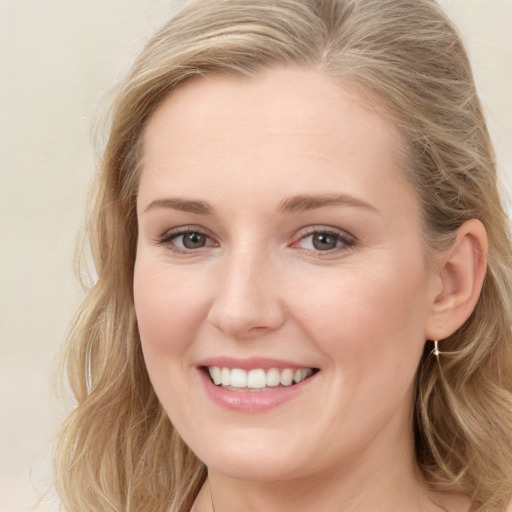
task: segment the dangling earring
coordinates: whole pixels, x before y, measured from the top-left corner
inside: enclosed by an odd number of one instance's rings
[[[434,347],[431,353],[439,359],[439,355],[441,355],[441,353],[439,349],[439,345],[438,340],[435,340],[434,343]]]

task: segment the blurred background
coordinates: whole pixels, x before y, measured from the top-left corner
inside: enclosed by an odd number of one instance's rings
[[[93,129],[106,93],[128,69],[129,65],[152,32],[183,4],[182,0],[0,0],[0,512],[28,511],[38,495],[51,482],[50,439],[67,407],[58,402],[50,387],[51,374],[70,319],[82,295],[73,271],[74,246],[83,222],[86,195],[95,169]],[[469,50],[481,95],[497,150],[504,191],[509,205],[512,188],[512,51],[512,0],[441,0],[442,4],[458,25]],[[39,510],[57,510],[50,497],[39,506]]]

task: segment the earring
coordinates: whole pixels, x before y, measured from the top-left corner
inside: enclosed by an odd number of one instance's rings
[[[434,343],[434,347],[431,353],[438,358],[441,353],[439,349],[439,345],[438,340],[435,340]]]

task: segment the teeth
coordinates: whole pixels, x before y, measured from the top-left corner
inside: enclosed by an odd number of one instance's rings
[[[231,385],[231,371],[228,369],[230,368],[222,368],[221,373],[221,382],[223,386],[227,386]]]
[[[304,368],[295,370],[288,368],[280,370],[276,368],[271,368],[267,370],[261,369],[254,369],[247,371],[242,369],[222,367],[212,366],[214,367],[208,367],[208,371],[215,385],[221,385],[225,387],[260,389],[268,387],[276,387],[280,385],[286,387],[290,386],[294,383],[299,383],[314,373],[312,368]]]
[[[241,369],[234,369],[232,370],[231,371],[231,384],[229,384],[233,387],[241,388],[245,388],[247,387],[248,375],[246,371]]]
[[[247,383],[247,387],[252,388],[262,388],[266,387],[266,375],[264,370],[260,369],[254,369],[249,371],[248,376]]]
[[[280,383],[280,373],[278,369],[276,368],[272,368],[267,371],[266,378],[268,388],[269,387],[275,387],[279,385]]]
[[[294,371],[290,369],[286,369],[281,372],[280,381],[281,385],[285,386],[289,386],[292,384],[294,375]]]
[[[222,380],[221,379],[221,371],[219,367],[213,367],[211,372],[210,373],[214,383],[217,385],[221,384]]]

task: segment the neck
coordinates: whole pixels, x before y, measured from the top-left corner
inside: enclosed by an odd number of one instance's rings
[[[412,429],[408,432],[403,427],[404,423],[412,424],[408,419],[400,423],[400,417],[379,431],[365,446],[358,445],[342,459],[331,459],[331,464],[314,467],[303,465],[279,478],[268,478],[260,472],[255,473],[255,479],[248,472],[243,479],[210,466],[208,479],[202,489],[191,512],[281,512],[288,509],[297,512],[358,512],[370,510],[376,512],[468,512],[471,508],[471,502],[467,497],[451,493],[434,493],[428,490],[416,462]]]
[[[411,453],[398,453],[393,461],[376,465],[372,469],[363,461],[353,462],[343,468],[277,482],[254,482],[239,480],[210,469],[209,477],[197,500],[193,512],[281,512],[286,509],[296,512],[359,512],[366,509],[375,512],[439,512],[443,511],[442,500],[434,499],[425,489]]]

